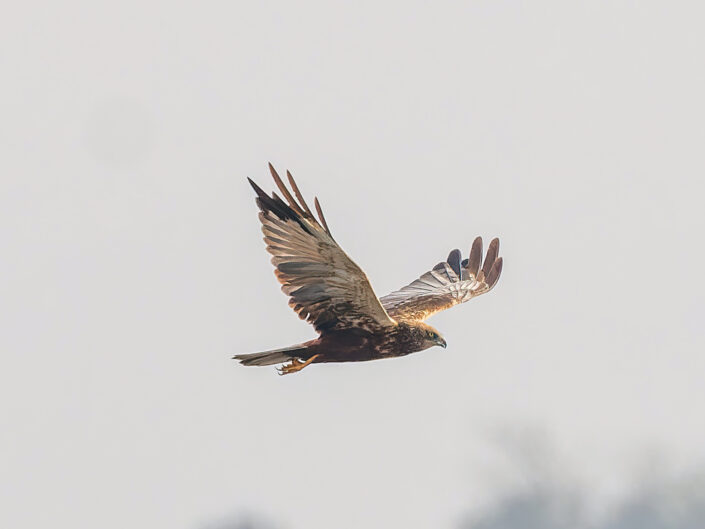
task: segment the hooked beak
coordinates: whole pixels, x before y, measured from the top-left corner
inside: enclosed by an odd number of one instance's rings
[[[442,338],[439,337],[439,339],[437,342],[437,344],[445,349],[447,346],[447,345],[446,341]]]

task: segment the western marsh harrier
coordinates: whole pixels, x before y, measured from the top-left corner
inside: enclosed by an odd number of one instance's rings
[[[255,192],[264,239],[282,289],[289,298],[289,304],[299,316],[313,325],[320,337],[304,343],[265,352],[237,355],[233,358],[248,366],[283,364],[278,373],[287,374],[297,372],[312,363],[362,361],[403,356],[438,345],[445,348],[446,343],[437,330],[423,322],[431,315],[490,291],[496,284],[501,274],[503,260],[498,256],[499,242],[496,238],[491,241],[483,263],[482,237],[474,239],[468,258],[461,261],[461,252],[457,249],[450,252],[448,258],[406,286],[381,298],[376,296],[365,274],[334,240],[317,199],[314,203],[318,219],[313,214],[303,198],[291,174],[287,172],[291,192],[270,164],[269,169],[284,199],[274,193],[270,196],[248,178]]]

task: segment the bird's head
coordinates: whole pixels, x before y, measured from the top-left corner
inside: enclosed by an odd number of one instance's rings
[[[421,323],[420,329],[423,334],[422,338],[423,337],[425,348],[436,346],[440,346],[446,348],[447,344],[446,342],[437,330],[429,325]]]

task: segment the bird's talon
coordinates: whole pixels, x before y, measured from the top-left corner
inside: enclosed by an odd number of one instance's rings
[[[282,365],[277,371],[278,371],[280,375],[284,375],[293,373],[297,372],[301,370],[313,362],[319,355],[314,355],[304,362],[302,362],[297,358],[291,359],[290,363]]]

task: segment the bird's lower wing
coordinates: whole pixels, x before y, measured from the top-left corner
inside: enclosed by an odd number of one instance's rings
[[[284,293],[290,297],[289,304],[302,318],[312,323],[319,332],[354,327],[363,328],[372,332],[381,328],[396,325],[386,312],[373,290],[366,275],[338,245],[331,235],[317,199],[315,205],[320,222],[312,214],[291,175],[287,172],[289,183],[298,201],[292,195],[272,166],[270,170],[277,186],[285,198],[286,202],[274,193],[270,197],[250,179],[251,184],[258,195],[256,201],[261,211],[259,215],[266,244]]]
[[[482,260],[482,239],[478,236],[473,243],[469,257],[461,262],[461,254],[459,250],[453,250],[445,261],[439,264],[408,285],[381,298],[382,305],[394,320],[415,321],[422,321],[434,314],[489,291],[496,285],[501,273],[503,261],[498,255],[499,249],[499,239],[491,240],[483,265]]]

